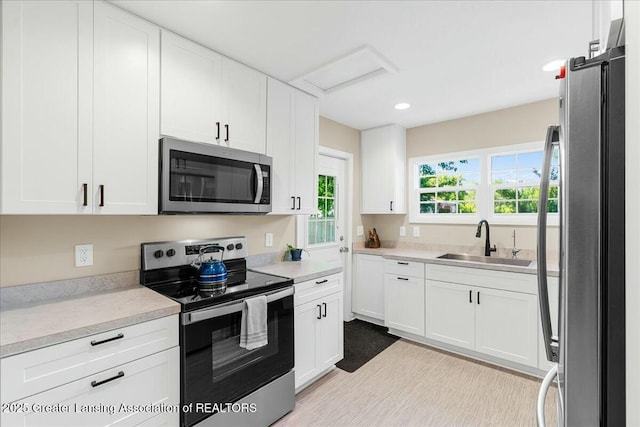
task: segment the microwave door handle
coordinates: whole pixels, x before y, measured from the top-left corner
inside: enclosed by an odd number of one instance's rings
[[[541,316],[542,329],[546,354],[549,361],[554,362],[558,362],[558,345],[552,334],[548,294],[547,266],[546,255],[547,211],[548,194],[550,177],[551,161],[554,146],[558,145],[559,141],[559,126],[550,126],[547,131],[545,143],[543,162],[540,185],[538,213],[537,236],[537,263],[538,293]]]
[[[259,204],[262,196],[264,182],[263,184],[262,172],[261,168],[259,164],[254,164],[254,166],[256,177],[256,195],[254,200],[254,204]]]
[[[187,325],[214,318],[236,313],[242,311],[244,304],[244,299],[238,302],[232,302],[203,310],[182,314],[183,325]],[[267,303],[273,302],[294,294],[294,287],[289,287],[283,290],[278,290],[270,293],[264,294],[267,298]]]

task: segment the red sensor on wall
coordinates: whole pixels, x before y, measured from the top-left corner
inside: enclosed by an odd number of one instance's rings
[[[566,74],[566,66],[562,65],[559,70],[559,74],[555,76],[555,79],[564,79]]]

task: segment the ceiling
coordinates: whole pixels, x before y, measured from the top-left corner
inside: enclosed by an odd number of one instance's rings
[[[592,39],[592,1],[568,0],[564,1],[298,1],[112,0],[114,4],[283,81],[290,82],[363,47],[368,47],[398,70],[393,73],[385,73],[327,93],[320,101],[320,115],[358,129],[365,129],[391,123],[412,127],[480,113],[550,98],[556,96],[558,87],[552,73],[540,71],[541,64],[555,58],[585,55],[588,41]],[[410,102],[410,110],[397,111],[393,107],[398,102]]]

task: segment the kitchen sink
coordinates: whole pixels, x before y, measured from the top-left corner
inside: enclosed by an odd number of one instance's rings
[[[462,254],[456,254],[448,253],[437,257],[440,259],[446,259],[462,261],[466,261],[483,263],[488,264],[496,264],[518,266],[527,267],[533,262],[529,260],[519,259],[504,258],[472,255]]]

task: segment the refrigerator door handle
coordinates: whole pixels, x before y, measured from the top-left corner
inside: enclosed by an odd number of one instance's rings
[[[550,371],[546,374],[540,387],[537,399],[536,412],[536,419],[538,427],[546,427],[545,418],[545,402],[547,393],[550,386],[552,382],[557,375],[558,371],[558,365],[554,364]]]
[[[558,340],[552,337],[552,332],[548,294],[546,250],[547,214],[547,207],[551,164],[551,160],[554,147],[559,144],[559,125],[548,127],[545,143],[543,165],[540,185],[539,202],[538,209],[537,240],[537,263],[538,293],[542,327],[545,349],[548,360],[552,362],[558,362]]]

